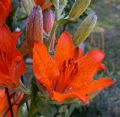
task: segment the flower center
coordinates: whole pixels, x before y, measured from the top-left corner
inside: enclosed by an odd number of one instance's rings
[[[69,85],[72,81],[73,80],[75,75],[77,74],[78,70],[78,64],[74,62],[74,59],[68,59],[70,60],[65,60],[63,63],[62,67],[60,71],[60,76],[56,84],[55,90],[59,92],[66,92],[66,88],[67,90],[70,89],[72,88],[70,87],[69,86]]]

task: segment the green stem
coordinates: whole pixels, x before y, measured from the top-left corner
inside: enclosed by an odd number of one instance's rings
[[[29,111],[29,106],[28,101],[24,102],[26,103],[27,111]],[[25,77],[21,76],[21,80],[24,85],[24,78]]]
[[[50,52],[50,43],[52,42],[53,36],[58,26],[59,25],[55,22],[53,26],[52,30],[50,34],[50,38],[48,44],[49,50]]]

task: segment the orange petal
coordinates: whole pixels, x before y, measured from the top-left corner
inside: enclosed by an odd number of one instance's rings
[[[88,95],[88,96],[92,93],[97,90],[100,90],[115,83],[115,80],[112,80],[111,78],[105,77],[107,78],[99,78],[98,80],[94,80],[90,82],[85,85],[83,85],[83,87],[78,88],[79,92],[80,90],[83,95]]]
[[[99,64],[101,65],[97,68],[101,70],[106,70],[106,66],[103,64]]]
[[[56,62],[59,68],[61,68],[63,63],[65,60],[70,60],[68,59],[74,58],[74,47],[71,36],[69,33],[70,32],[63,32],[60,37],[58,41],[58,43],[56,47],[55,56],[54,54],[54,59]]]
[[[6,24],[0,24],[0,47],[1,49],[7,51],[5,50],[10,51],[11,49],[10,48],[14,49],[15,47],[16,49],[16,40],[20,37],[21,33],[22,32],[11,32],[9,28]]]
[[[53,86],[54,82],[54,81],[59,74],[58,68],[57,67],[51,56],[50,56],[46,47],[42,43],[38,42],[37,41],[34,45],[33,52],[33,69],[36,76],[38,80],[42,82],[47,82],[42,84],[46,86],[47,85],[46,84],[48,85],[50,85],[46,87],[51,87],[52,84]]]
[[[65,99],[73,97],[75,98],[79,98],[83,103],[88,103],[89,99],[91,99],[90,94],[94,92],[99,90],[99,91],[105,87],[106,87],[115,83],[115,81],[110,78],[100,78],[97,80],[95,80],[87,84],[83,84],[83,86],[81,86],[75,89],[70,89],[72,90],[66,93],[64,93],[54,92],[52,98],[53,99],[59,102],[63,102]]]
[[[18,77],[17,79],[15,79],[11,76],[9,76],[6,74],[7,75],[0,73],[0,86],[4,86],[10,88],[18,88],[20,84],[19,81]]]
[[[16,46],[16,40],[20,35],[20,33],[18,32],[11,32],[7,25],[3,24],[0,24],[0,68],[1,66],[0,72],[1,80],[0,78],[0,83],[1,85],[13,88],[15,88],[19,86],[19,81],[20,77],[25,71],[25,67],[23,59],[21,55],[17,49]]]
[[[93,80],[93,78],[96,72],[100,67],[103,59],[105,55],[102,51],[95,49],[90,51],[88,52],[90,53],[88,53],[80,59],[75,62],[78,62],[78,74],[76,74],[76,78],[75,78],[70,86],[74,86],[73,87],[77,85],[78,83],[78,87],[81,83],[92,81],[90,80]]]
[[[13,78],[16,78],[13,80],[15,80],[19,79],[22,75],[22,73],[23,75],[26,70],[25,66],[24,61],[21,54],[20,55],[19,51],[16,50],[16,52],[14,52],[14,54],[11,65],[10,70],[10,71],[12,74]]]
[[[45,10],[53,5],[52,2],[48,2],[47,4],[42,5],[42,10]]]
[[[7,97],[4,89],[0,89],[0,117],[4,117],[3,116],[5,112],[8,108],[9,107]]]
[[[85,55],[84,51],[80,48],[78,46],[76,49],[75,47],[75,52],[74,53],[75,59],[79,59]]]
[[[38,5],[42,6],[46,1],[47,0],[34,0],[34,2]]]
[[[5,24],[1,24],[0,22],[0,47],[1,49],[7,51],[5,50],[10,51],[11,45],[11,32],[7,25]]]
[[[86,103],[90,100],[88,100],[89,98],[87,96],[83,95],[82,96],[79,92],[71,91],[67,93],[63,93],[55,92],[53,94],[52,99],[58,101],[58,102],[62,102],[66,99],[71,98],[77,98],[81,100],[82,102]]]
[[[0,22],[5,22],[5,21],[9,14],[11,10],[11,0],[0,0],[0,12],[1,10],[0,17]]]

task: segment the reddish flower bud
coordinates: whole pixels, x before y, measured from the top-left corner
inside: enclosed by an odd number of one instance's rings
[[[43,42],[43,17],[41,8],[39,6],[35,6],[31,12],[29,17],[28,17],[26,29],[26,39],[28,50],[28,52],[31,56],[32,54],[32,50],[34,43],[34,41],[38,41]]]
[[[52,30],[55,19],[55,16],[53,11],[49,9],[50,10],[45,11],[45,13],[43,15],[43,20],[44,18],[43,22],[44,26],[44,30],[48,33]]]

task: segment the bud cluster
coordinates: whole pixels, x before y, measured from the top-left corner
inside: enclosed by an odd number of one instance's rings
[[[46,10],[43,14],[41,7],[39,6],[34,6],[34,7],[31,12],[27,20],[26,31],[26,38],[25,36],[27,46],[28,48],[28,52],[30,55],[31,57],[32,55],[32,49],[34,45],[35,40],[36,41],[41,42],[43,42],[43,36],[44,32],[49,33],[50,33],[53,27],[54,22],[55,18],[54,12],[50,9]]]

